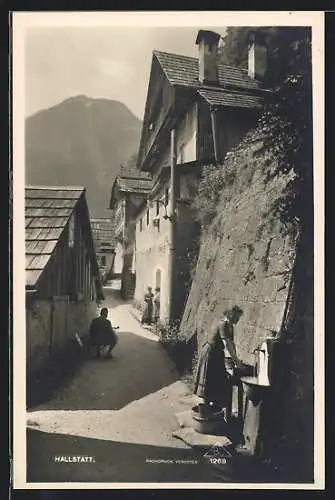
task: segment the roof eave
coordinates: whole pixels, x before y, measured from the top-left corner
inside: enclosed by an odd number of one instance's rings
[[[214,103],[205,97],[199,94],[200,98],[201,98],[207,103],[211,110],[222,109],[234,109],[238,108],[248,110],[259,110],[263,108],[262,104],[256,105],[247,106],[239,104],[234,104],[236,105],[230,104]]]
[[[236,92],[243,93],[251,95],[270,95],[274,94],[274,90],[272,89],[261,87],[255,87],[253,88],[245,86],[226,84],[218,86],[219,85],[204,85],[199,83],[198,85],[192,85],[180,83],[174,83],[170,81],[171,85],[177,88],[183,88],[183,89],[187,88],[195,93],[196,93],[200,90],[210,90],[219,92],[222,91]]]
[[[141,168],[141,167],[143,163],[141,156],[144,140],[144,124],[146,123],[148,108],[149,96],[150,84],[152,76],[154,61],[156,60],[157,62],[160,66],[162,69],[162,66],[157,56],[158,51],[154,50],[153,49],[152,53],[150,69],[150,73],[148,83],[146,98],[144,114],[142,124],[141,133],[138,151],[138,154],[136,162],[136,168],[141,171],[142,170],[146,170]]]
[[[127,189],[123,189],[122,192],[129,194],[129,193],[136,194],[145,194],[151,191],[151,187],[150,189],[144,190]]]
[[[87,189],[83,186],[74,186],[70,185],[64,186],[56,186],[36,185],[25,185],[25,189],[42,190],[46,190],[65,191],[83,191]]]
[[[115,191],[117,184],[117,178],[115,178],[115,179],[112,186],[110,199],[109,204],[109,209],[111,209],[115,208],[115,204],[116,200],[115,195]]]

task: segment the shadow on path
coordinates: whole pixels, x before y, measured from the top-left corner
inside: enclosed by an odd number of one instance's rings
[[[264,470],[242,460],[233,461],[218,469],[208,463],[203,457],[205,451],[123,443],[56,434],[49,434],[33,430],[27,430],[27,482],[102,482],[106,483],[125,482],[207,483],[245,483],[286,482],[284,478],[275,477]],[[61,457],[87,456],[94,458],[94,463],[73,463],[55,462],[55,456]],[[182,460],[189,463],[177,462]]]
[[[77,437],[43,433],[38,431],[27,430],[27,481],[32,482],[160,482],[194,482],[213,481],[206,465],[202,463],[198,464],[190,463],[184,464],[176,463],[175,460],[191,460],[195,461],[200,458],[193,450],[159,447],[147,445],[129,444]],[[54,456],[79,456],[77,455],[94,457],[95,463],[59,463],[55,462]],[[173,463],[147,463],[147,460],[165,460]]]
[[[26,401],[27,409],[30,410],[50,400],[59,392],[68,386],[73,378],[78,372],[80,368],[87,360],[86,354],[82,351],[73,343],[66,351],[61,353],[57,356],[50,358],[45,366],[36,373],[32,374],[26,372]]]
[[[99,359],[92,357],[86,360],[77,370],[67,384],[55,392],[49,400],[29,408],[35,410],[118,410],[134,400],[141,398],[174,382],[178,379],[178,374],[174,366],[161,345],[128,332],[119,332],[119,341],[113,352],[114,359]]]

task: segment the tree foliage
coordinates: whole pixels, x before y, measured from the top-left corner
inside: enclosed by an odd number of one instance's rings
[[[313,215],[313,137],[312,114],[311,48],[310,30],[305,28],[281,28],[276,30],[271,40],[271,51],[270,68],[274,68],[269,79],[275,91],[275,99],[268,103],[259,122],[259,126],[265,137],[265,146],[267,150],[276,161],[278,166],[274,176],[293,168],[296,175],[284,199],[277,207],[288,220],[298,221],[301,230],[308,230],[312,227]]]
[[[306,67],[307,60],[310,59],[310,29],[303,27],[262,27],[258,28],[242,27],[228,27],[225,37],[223,39],[223,45],[219,53],[219,59],[221,63],[245,69],[247,69],[248,55],[248,42],[251,31],[263,37],[268,50],[268,78],[267,82],[270,86],[274,87],[282,82],[288,73],[296,72]]]
[[[265,85],[273,90],[273,96],[267,103],[257,125],[226,158],[223,166],[213,167],[204,169],[204,175],[195,204],[200,212],[199,218],[205,228],[213,220],[217,203],[228,180],[227,171],[232,175],[234,166],[244,152],[248,150],[251,142],[261,138],[264,142],[264,165],[274,164],[278,166],[270,174],[275,176],[293,169],[295,174],[285,195],[273,208],[287,222],[299,223],[300,228],[311,229],[313,214],[312,194],[313,190],[312,162],[313,152],[312,117],[311,47],[311,34],[309,28],[278,28],[259,28],[265,38],[268,49],[268,70]],[[235,66],[246,67],[248,38],[251,28],[228,28],[221,54],[221,62]]]
[[[224,45],[219,51],[220,63],[236,67],[247,68],[247,59],[248,37],[250,32],[250,28],[244,27],[228,27],[225,37],[223,39]]]

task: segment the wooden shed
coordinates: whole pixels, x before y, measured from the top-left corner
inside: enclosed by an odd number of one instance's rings
[[[27,186],[25,190],[25,201],[26,307],[26,342],[28,367],[34,369],[38,367],[56,352],[65,349],[75,334],[84,335],[87,331],[89,323],[96,312],[96,301],[103,297],[96,254],[94,247],[85,191],[83,187],[58,187]]]

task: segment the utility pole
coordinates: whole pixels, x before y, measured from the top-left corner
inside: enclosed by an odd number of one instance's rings
[[[175,309],[174,304],[174,287],[175,283],[174,274],[173,270],[174,270],[176,250],[176,188],[177,184],[176,173],[176,146],[175,129],[171,129],[171,156],[170,160],[171,164],[170,175],[170,219],[171,223],[170,230],[170,244],[169,267],[169,319],[174,320]]]

